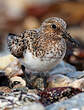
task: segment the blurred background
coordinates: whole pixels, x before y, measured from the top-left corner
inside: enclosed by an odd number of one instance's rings
[[[0,56],[7,55],[9,52],[7,46],[7,36],[9,32],[17,34],[21,32],[25,29],[29,29],[38,28],[44,19],[48,18],[49,17],[55,16],[56,17],[60,17],[64,19],[67,23],[67,29],[70,33],[75,39],[79,40],[80,44],[80,47],[77,49],[76,49],[73,51],[68,50],[66,55],[65,60],[71,63],[72,64],[76,65],[78,68],[79,69],[83,69],[84,67],[84,0],[0,0]]]

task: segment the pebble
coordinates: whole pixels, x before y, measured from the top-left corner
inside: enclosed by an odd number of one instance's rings
[[[70,85],[69,84],[73,81],[71,79],[66,76],[59,74],[55,75],[51,75],[47,80],[48,88],[62,87],[66,87]]]
[[[16,60],[18,60],[10,54],[2,57],[0,57],[0,62],[1,60],[0,65],[0,70],[2,70],[6,68],[10,63]]]
[[[83,92],[84,90],[84,78],[76,79],[70,78],[64,75],[58,74],[57,75],[53,75],[47,79],[47,83],[48,87],[47,88],[61,87],[72,87],[82,89]]]
[[[55,102],[61,101],[62,99],[62,101],[66,99],[70,98],[75,95],[82,92],[80,89],[69,87],[56,87],[58,88],[53,88],[49,89],[51,88],[46,89],[43,91],[39,91],[38,94],[41,98],[39,99],[41,103],[45,106],[49,105]]]
[[[82,79],[77,79],[69,84],[69,86],[76,88],[78,88],[82,89],[83,92],[84,90],[84,78],[80,78]]]
[[[10,78],[15,76],[19,76],[23,74],[23,72],[21,68],[21,64],[17,61],[19,60],[15,60],[13,61],[8,65],[7,66],[4,70],[6,74],[6,76],[8,76]]]
[[[10,79],[10,87],[15,88],[21,87],[19,88],[23,87],[26,87],[26,81],[21,78],[22,77],[16,76],[11,78]]]
[[[23,74],[22,70],[21,69],[21,65],[16,58],[9,54],[10,55],[8,55],[1,57],[0,56],[0,61],[3,61],[1,62],[0,63],[0,70],[4,70],[6,76],[10,77],[9,78],[16,75],[20,75]]]
[[[84,81],[84,71],[77,71],[75,67],[63,61],[61,63],[56,66],[58,67],[55,67],[50,73],[49,72],[50,76],[47,80],[48,86],[50,88],[57,87],[61,86],[59,87],[65,87],[69,86],[82,89],[84,88],[84,83],[83,85]]]

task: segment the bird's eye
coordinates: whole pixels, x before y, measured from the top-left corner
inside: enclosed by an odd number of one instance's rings
[[[50,26],[54,29],[56,29],[56,25],[54,24],[53,24]]]

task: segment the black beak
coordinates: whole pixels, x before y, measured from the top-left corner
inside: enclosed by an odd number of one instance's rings
[[[62,35],[64,39],[65,39],[71,42],[73,46],[78,47],[79,46],[79,42],[73,38],[72,38],[70,34],[65,31],[64,31]]]

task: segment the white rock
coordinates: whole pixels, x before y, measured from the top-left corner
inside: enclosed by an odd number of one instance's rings
[[[24,81],[21,77],[16,76],[14,77],[13,77],[9,80],[13,83],[15,81],[16,81],[20,82],[21,86],[21,87],[25,87],[26,85],[25,79]]]
[[[68,77],[61,74],[56,74],[58,75],[54,74],[56,75],[51,75],[50,79],[49,77],[47,81],[48,85],[49,88],[60,87],[64,87],[69,86],[70,83],[71,85],[72,80]]]
[[[31,103],[33,104],[28,105],[30,104],[22,106],[21,107],[12,109],[13,110],[45,110],[43,106],[39,103]]]

